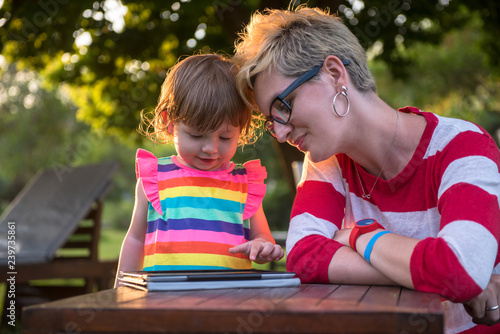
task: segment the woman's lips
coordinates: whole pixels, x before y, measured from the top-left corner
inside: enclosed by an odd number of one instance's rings
[[[304,151],[304,146],[303,148],[304,141],[306,136],[305,135],[300,137],[296,140],[294,140],[294,144],[300,151]]]

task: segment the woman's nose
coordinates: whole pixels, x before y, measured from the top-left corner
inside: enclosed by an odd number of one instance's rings
[[[290,136],[292,127],[290,123],[285,124],[277,123],[279,122],[274,122],[274,131],[276,135],[276,139],[281,143],[286,142],[291,138],[289,138]]]

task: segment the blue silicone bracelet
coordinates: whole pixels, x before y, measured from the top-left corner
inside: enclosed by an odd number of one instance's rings
[[[374,235],[368,243],[365,249],[364,256],[365,260],[369,263],[371,263],[370,260],[370,256],[373,249],[373,247],[376,241],[383,235],[389,233],[393,233],[389,231],[381,231]]]

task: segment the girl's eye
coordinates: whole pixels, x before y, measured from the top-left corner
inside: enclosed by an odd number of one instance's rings
[[[227,141],[231,139],[231,137],[220,137],[219,136],[220,140],[225,141]]]
[[[197,139],[202,138],[202,135],[196,134],[191,134],[193,133],[189,134],[191,138]]]

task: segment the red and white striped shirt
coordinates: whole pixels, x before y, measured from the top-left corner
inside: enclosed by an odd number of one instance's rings
[[[421,239],[414,250],[410,262],[411,275],[415,289],[439,294],[454,302],[467,301],[481,293],[488,283],[492,273],[500,273],[499,241],[500,237],[500,151],[491,136],[480,127],[467,121],[443,117],[406,106],[399,111],[422,115],[427,119],[427,125],[412,159],[400,174],[388,181],[379,179],[371,194],[371,199],[362,199],[363,189],[370,191],[377,178],[365,171],[345,154],[339,154],[319,163],[313,163],[306,158],[302,179],[298,186],[287,239],[287,270],[296,272],[303,282],[315,282],[328,283],[328,267],[334,254],[342,245],[332,239],[335,232],[343,227],[352,227],[356,221],[365,218],[375,218],[385,229],[404,236]],[[462,305],[447,302],[446,333],[458,333],[474,326]]]

